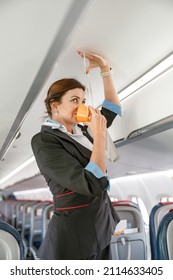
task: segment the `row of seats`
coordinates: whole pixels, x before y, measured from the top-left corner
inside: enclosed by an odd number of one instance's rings
[[[8,224],[12,230],[13,227],[13,232],[17,232],[20,236],[24,248],[24,252],[23,259],[37,259],[36,255],[36,251],[37,251],[45,235],[49,221],[50,221],[53,211],[53,203],[49,201],[43,201],[45,202],[40,201],[12,200],[5,200],[0,202],[1,223],[6,223],[6,228]],[[1,232],[1,236],[5,233]]]
[[[150,239],[151,255],[151,259],[156,260],[173,260],[173,237],[172,239],[173,233],[173,202],[166,202],[164,203],[159,203],[153,207],[153,208],[150,214],[149,221]]]
[[[18,239],[20,239],[20,250],[25,253],[20,254],[20,258],[29,259],[37,259],[36,253],[45,235],[49,221],[53,212],[53,206],[52,202],[28,201],[10,200],[0,201],[0,207],[1,219],[5,220],[2,223],[10,224],[10,227],[18,233]],[[112,202],[114,207],[120,218],[123,228],[121,231],[115,229],[115,234],[112,236],[111,243],[112,256],[114,260],[118,259],[122,260],[131,259],[146,259],[146,240],[144,223],[142,215],[138,206],[134,203],[130,201],[119,201],[115,202]],[[5,254],[0,257],[5,259]],[[13,257],[18,258],[13,253]],[[22,248],[23,245],[24,251]]]
[[[37,259],[36,253],[44,237],[53,212],[53,204],[49,201],[28,201],[6,200],[0,202],[0,211],[1,215],[0,226],[0,259]],[[121,220],[116,229],[111,241],[112,259],[126,260],[145,259],[147,258],[146,238],[144,222],[140,210],[136,204],[129,201],[118,201],[112,203]],[[167,203],[160,203],[154,206],[150,214],[149,223],[151,255],[151,259],[156,260],[173,260],[173,203]],[[120,228],[120,224],[123,224],[122,228]]]

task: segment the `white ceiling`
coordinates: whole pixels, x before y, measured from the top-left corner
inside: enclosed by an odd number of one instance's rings
[[[40,130],[45,110],[44,103],[46,92],[50,83],[59,78],[72,76],[77,78],[85,83],[85,77],[83,73],[83,63],[76,53],[77,49],[91,50],[102,54],[108,58],[112,66],[118,91],[120,91],[139,77],[173,51],[173,35],[172,31],[173,21],[173,0],[94,0],[86,1],[81,0],[75,1],[71,0],[61,1],[53,0],[49,1],[43,0],[5,0],[0,2],[0,29],[1,33],[0,56],[0,76],[0,150],[6,140],[16,117],[32,88],[37,91],[35,101],[24,117],[20,131],[22,136],[15,141],[8,151],[0,165],[0,180],[16,167],[32,156],[30,144],[31,137]],[[147,171],[150,167],[157,170],[160,166],[152,166],[151,162],[146,161],[142,167],[137,158],[131,159],[133,148],[137,148],[141,144],[136,142],[131,144],[130,155],[127,146],[118,149],[123,161],[118,163],[116,172],[112,174],[119,177],[132,169],[127,165],[134,161],[134,168],[143,169]],[[97,69],[89,77],[91,83],[94,107],[100,105],[103,97],[102,86]],[[34,162],[14,177],[0,185],[3,188],[16,182],[38,174],[38,168]],[[55,39],[59,39],[56,59],[51,63],[51,55],[56,54],[53,48]],[[70,30],[67,30],[67,25],[70,20],[69,15],[71,15],[73,24]],[[77,7],[82,12],[76,14],[73,7]],[[44,69],[44,73],[40,80],[39,71]],[[49,67],[45,67],[45,60],[47,58]],[[82,8],[78,7],[79,2],[84,3]],[[146,151],[149,140],[145,139]],[[64,38],[61,34],[69,35]],[[156,139],[152,138],[155,144]]]
[[[6,137],[21,106],[24,101],[33,82],[50,47],[56,33],[61,27],[62,22],[67,13],[68,10],[73,1],[69,0],[65,1],[61,5],[60,1],[52,0],[51,6],[49,1],[41,0],[32,1],[23,0],[0,1],[0,27],[1,31],[0,58],[1,64],[0,68],[1,73],[0,86],[1,90],[0,99],[0,110],[1,114],[0,123],[1,130],[0,145],[2,145]]]

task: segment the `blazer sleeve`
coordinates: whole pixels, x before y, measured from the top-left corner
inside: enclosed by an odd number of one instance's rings
[[[105,117],[107,121],[107,127],[108,129],[111,125],[113,121],[117,115],[122,116],[121,108],[122,107],[112,102],[105,99],[102,105],[101,112]]]
[[[99,178],[95,177],[92,173],[85,169],[85,167],[90,159],[86,160],[84,165],[82,162],[82,154],[78,151],[74,145],[69,142],[63,140],[62,142],[57,136],[44,132],[40,132],[32,138],[31,145],[39,168],[42,175],[45,177],[48,184],[52,189],[58,186],[61,186],[65,188],[87,196],[100,196],[107,187],[109,183],[106,176]]]

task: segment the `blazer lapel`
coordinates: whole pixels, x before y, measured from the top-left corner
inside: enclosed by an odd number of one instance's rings
[[[91,153],[91,151],[84,146],[78,142],[76,141],[72,138],[58,129],[52,129],[51,127],[43,125],[41,130],[51,134],[56,135],[63,140],[63,139],[74,144],[77,149],[78,149],[80,153],[88,159],[90,159]]]

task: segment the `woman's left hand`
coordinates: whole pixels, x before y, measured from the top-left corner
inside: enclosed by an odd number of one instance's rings
[[[86,52],[78,50],[77,52],[83,59],[84,55],[89,61],[89,65],[85,70],[87,75],[89,73],[91,69],[98,67],[100,67],[101,71],[102,72],[111,70],[110,69],[109,65],[108,63],[105,58],[104,58],[101,56],[90,52]]]

